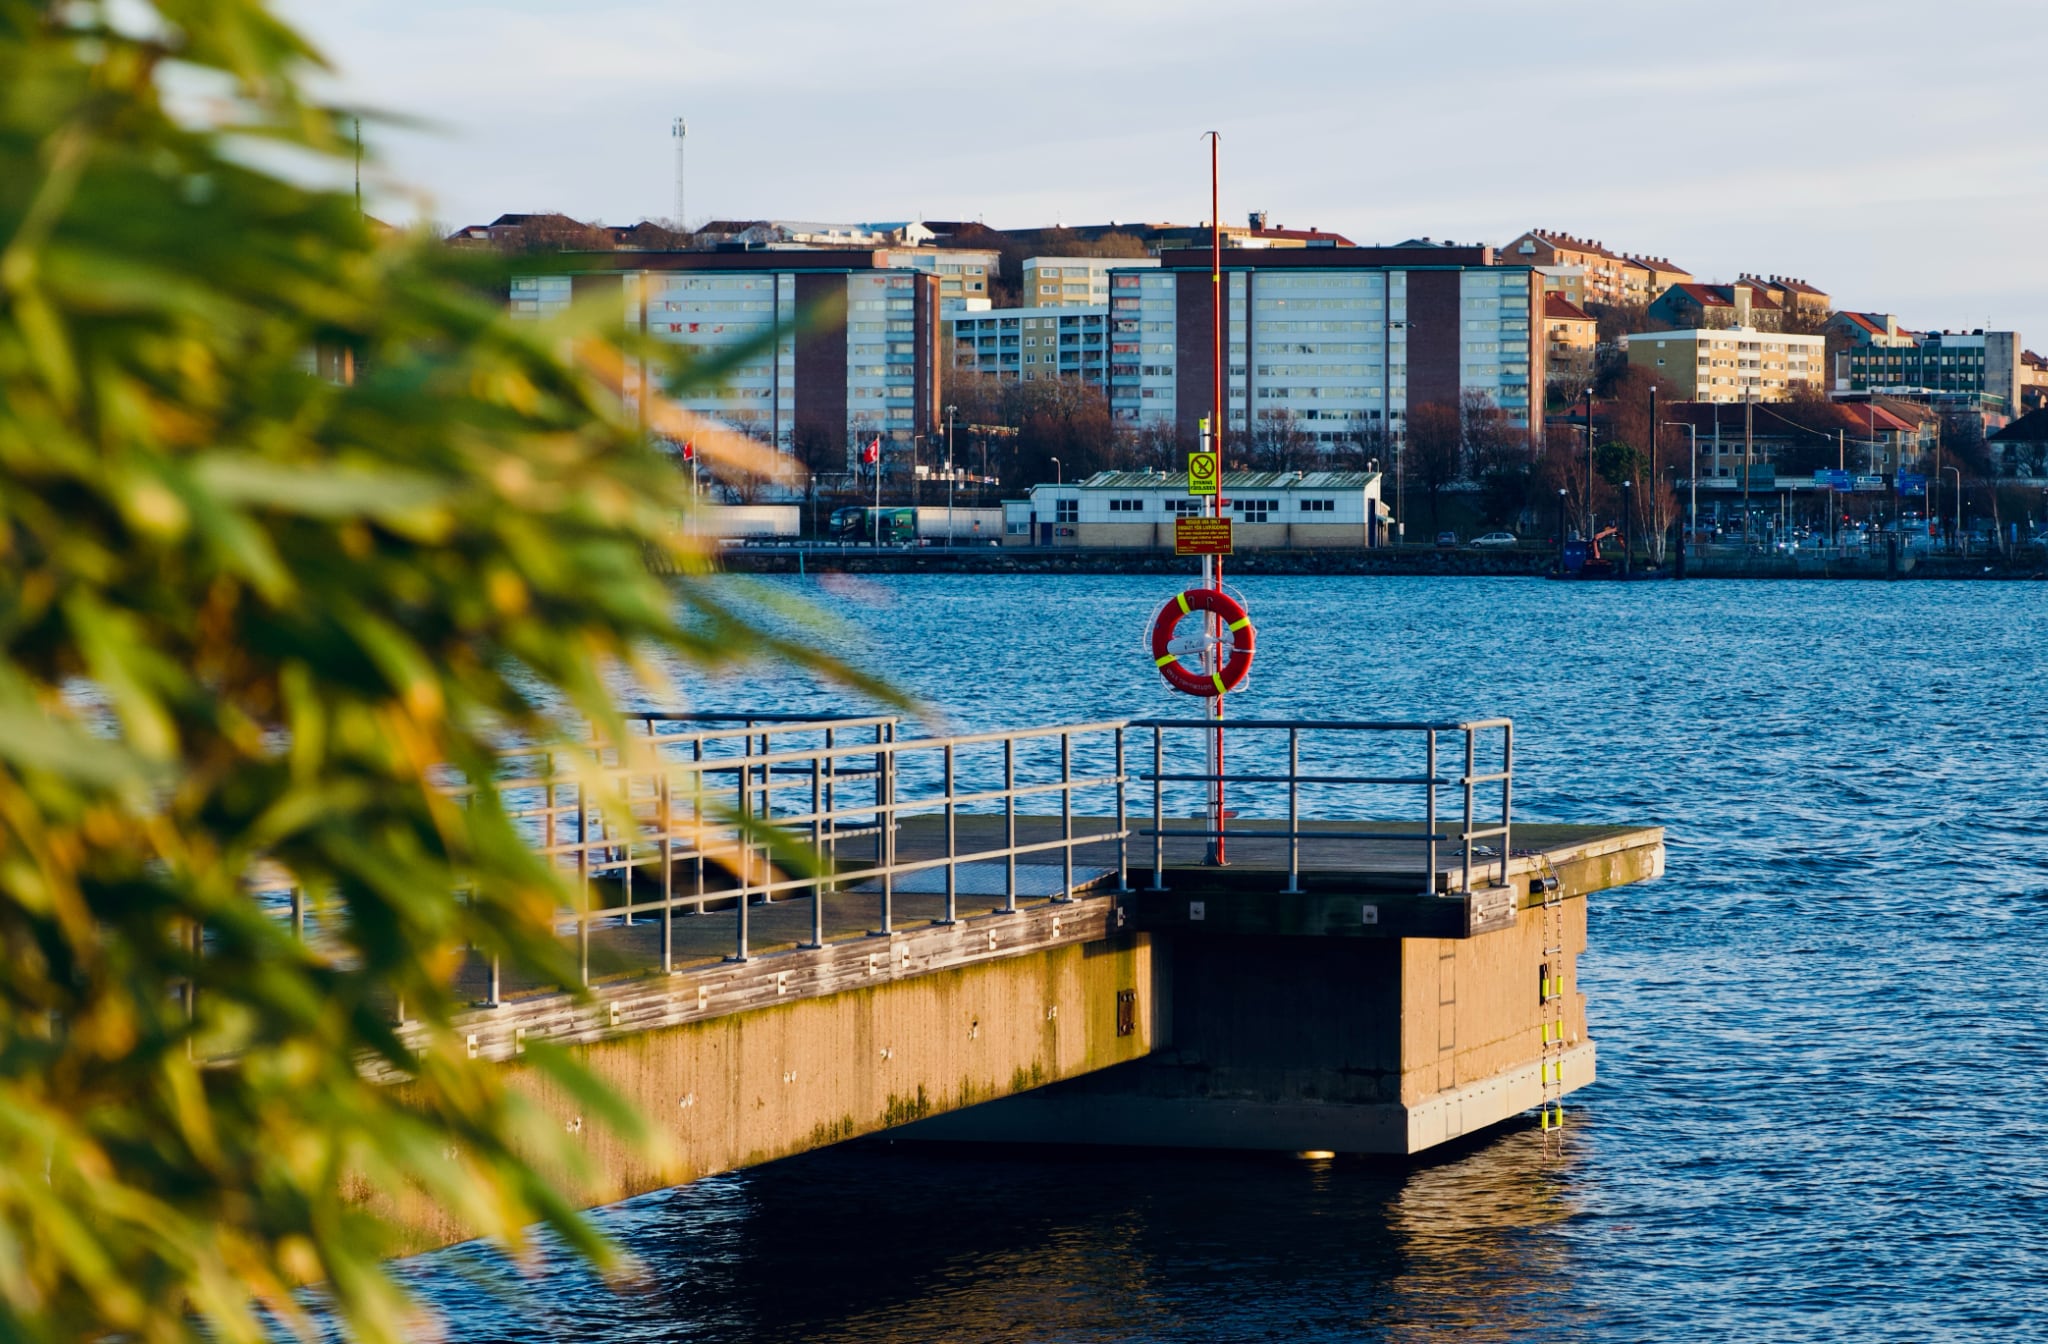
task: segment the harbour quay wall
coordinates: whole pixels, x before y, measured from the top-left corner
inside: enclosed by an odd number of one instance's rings
[[[991,574],[1153,574],[1186,577],[1191,560],[1159,551],[1073,548],[886,549],[769,547],[728,549],[720,554],[717,567],[727,572],[754,574],[840,573],[855,574],[944,573]],[[1412,548],[1264,550],[1233,555],[1228,562],[1233,575],[1305,576],[1542,577],[1556,561],[1552,551]],[[1719,556],[1696,552],[1688,557],[1685,579],[1972,580],[2048,580],[2048,560],[2037,551],[2017,558],[1926,556],[1903,557],[1895,570],[1883,557],[1835,557],[1770,555]],[[1638,568],[1651,568],[1639,557]]]

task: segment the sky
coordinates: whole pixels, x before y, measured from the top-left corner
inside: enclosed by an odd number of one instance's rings
[[[1706,281],[1749,272],[1804,277],[1846,308],[1894,313],[1911,328],[2013,328],[2048,350],[2048,152],[2039,103],[2048,0],[1529,0],[1258,0],[945,0],[869,4],[676,0],[283,1],[334,67],[329,96],[368,109],[374,207],[387,219],[476,224],[504,212],[552,210],[613,224],[676,215],[674,118],[687,119],[685,220],[740,217],[824,220],[979,219],[999,228],[1112,220],[1199,222],[1210,213],[1206,130],[1221,132],[1223,218],[1265,209],[1276,226],[1332,229],[1366,245],[1418,236],[1500,245],[1533,226],[1595,238],[1618,250],[1667,256]]]

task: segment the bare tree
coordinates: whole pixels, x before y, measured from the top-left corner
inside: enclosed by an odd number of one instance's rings
[[[1461,478],[1463,463],[1463,432],[1458,408],[1439,402],[1431,402],[1412,409],[1407,418],[1406,469],[1426,492],[1430,510],[1432,532],[1440,527],[1440,496],[1443,489]]]
[[[1527,432],[1517,428],[1498,404],[1484,391],[1472,388],[1461,397],[1461,429],[1466,466],[1481,488],[1481,510],[1488,522],[1505,527],[1519,517],[1526,504],[1531,459]]]
[[[1254,469],[1269,471],[1305,470],[1320,466],[1317,442],[1295,413],[1284,408],[1261,411],[1257,418],[1257,427],[1251,436],[1249,459]]]

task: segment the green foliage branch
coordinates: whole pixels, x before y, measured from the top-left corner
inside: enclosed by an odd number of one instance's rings
[[[633,354],[586,327],[508,322],[492,261],[379,230],[348,197],[257,167],[283,151],[340,181],[348,153],[338,114],[300,93],[316,56],[256,0],[155,0],[154,5],[0,0],[0,1338],[259,1338],[269,1319],[294,1320],[294,1285],[317,1278],[356,1337],[401,1339],[413,1325],[381,1259],[403,1244],[393,1201],[426,1197],[473,1230],[515,1242],[535,1222],[600,1260],[607,1249],[561,1191],[579,1152],[490,1065],[469,1062],[452,1035],[454,966],[465,945],[562,984],[574,974],[550,930],[562,891],[489,789],[458,806],[445,780],[489,778],[506,741],[573,740],[617,726],[610,687],[668,657],[702,668],[765,652],[821,665],[804,649],[761,633],[703,574],[671,525],[688,487],[623,413],[618,383]],[[649,1134],[564,1056],[534,1050],[527,1059],[609,1123],[645,1141]],[[264,868],[309,894],[328,938],[302,942],[251,887]],[[647,553],[666,549],[684,574],[671,584],[650,575]],[[401,1089],[367,1082],[366,1062],[410,1077]],[[393,1030],[397,1001],[421,1024],[418,1039]]]

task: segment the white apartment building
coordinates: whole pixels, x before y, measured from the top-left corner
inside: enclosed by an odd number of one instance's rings
[[[1021,262],[1022,303],[1027,307],[1106,307],[1109,301],[1109,277],[1112,270],[1157,267],[1157,259],[1079,257],[1034,257]]]
[[[936,276],[939,282],[941,317],[950,317],[959,312],[972,310],[975,301],[988,302],[990,278],[998,273],[1000,254],[994,250],[917,248],[895,247],[880,250],[877,255],[886,257],[890,268],[913,270]]]
[[[726,370],[718,385],[694,388],[681,405],[764,443],[791,450],[800,427],[845,441],[849,450],[877,435],[895,444],[933,425],[940,384],[936,274],[886,265],[881,254],[862,251],[764,250],[744,253],[594,253],[561,259],[584,269],[514,277],[508,297],[514,318],[540,320],[569,306],[571,295],[616,304],[627,327],[705,358],[751,349],[742,362]]]
[[[1106,386],[1108,331],[1108,307],[1087,308],[1018,308],[954,314],[951,321],[951,366],[958,370],[994,374],[1017,382],[1067,376],[1078,377],[1095,386]]]
[[[1256,433],[1280,412],[1320,443],[1347,442],[1372,431],[1402,434],[1410,408],[1432,402],[1456,408],[1468,393],[1484,393],[1521,429],[1539,414],[1544,350],[1539,320],[1543,278],[1526,266],[1494,265],[1490,248],[1432,247],[1324,248],[1283,251],[1224,251],[1227,344],[1225,390],[1230,434]],[[1213,401],[1212,335],[1214,286],[1207,251],[1164,253],[1159,271],[1118,269],[1111,275],[1111,413],[1126,421],[1170,425],[1187,437]]]
[[[1788,400],[1796,386],[1820,391],[1826,378],[1825,337],[1758,330],[1752,327],[1657,332],[1621,337],[1621,344],[1630,362],[1654,371],[1674,401],[1727,402]]]

